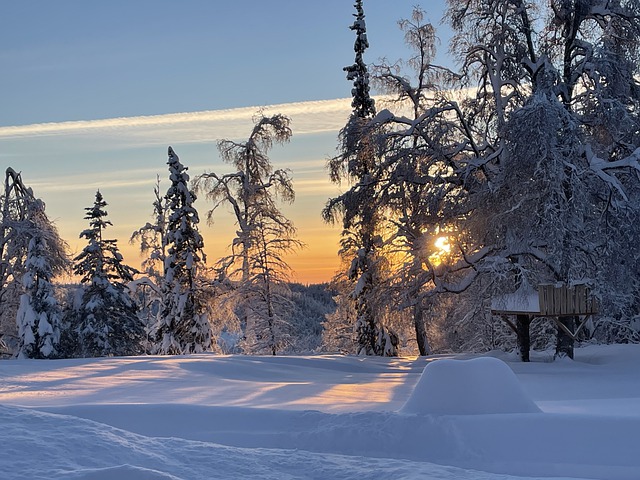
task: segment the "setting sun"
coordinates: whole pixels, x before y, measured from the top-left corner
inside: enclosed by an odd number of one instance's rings
[[[442,236],[436,239],[434,243],[435,247],[441,252],[445,253],[449,253],[451,249],[451,247],[449,243],[448,237]]]
[[[433,266],[437,266],[443,263],[447,257],[451,250],[451,246],[449,242],[449,238],[445,236],[437,237],[433,243],[436,249],[429,257],[429,260]]]

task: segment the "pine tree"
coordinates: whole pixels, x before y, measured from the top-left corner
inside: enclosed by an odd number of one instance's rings
[[[366,127],[375,114],[375,103],[369,93],[369,74],[363,56],[368,44],[364,11],[361,0],[355,2],[356,18],[350,29],[357,33],[354,45],[355,63],[343,69],[347,72],[347,79],[353,81],[352,98],[352,113],[347,123],[340,133],[340,153],[329,161],[330,179],[336,183],[346,180],[352,182],[352,187],[340,196],[329,200],[323,212],[325,221],[334,223],[341,217],[343,227],[341,256],[351,262],[347,275],[353,284],[352,292],[356,313],[357,353],[367,355],[397,355],[395,335],[382,325],[380,312],[376,312],[375,299],[380,296],[380,258],[378,251],[381,245],[381,239],[377,229],[380,222],[380,212],[374,204],[377,196],[376,181],[376,160]]]
[[[209,351],[212,346],[212,333],[206,308],[200,271],[205,260],[203,239],[197,228],[199,221],[198,213],[193,204],[198,197],[189,189],[187,167],[183,166],[173,149],[169,146],[168,153],[169,177],[171,184],[166,194],[168,220],[163,245],[166,252],[164,263],[164,278],[162,288],[162,303],[159,321],[155,333],[158,354],[185,354]]]
[[[74,260],[74,274],[81,276],[82,295],[74,309],[74,330],[78,335],[82,356],[89,356],[134,355],[142,353],[143,326],[137,316],[137,307],[128,293],[127,284],[132,281],[136,270],[123,263],[123,258],[117,246],[117,240],[104,239],[104,229],[113,224],[106,219],[107,213],[104,209],[107,205],[101,193],[97,190],[93,206],[85,208],[87,213],[84,219],[89,220],[89,228],[81,232],[80,238],[85,238],[88,244]]]
[[[370,97],[369,76],[367,65],[364,61],[364,54],[369,45],[366,32],[366,26],[364,10],[362,0],[356,0],[354,6],[356,10],[355,21],[349,28],[356,33],[356,39],[354,44],[355,58],[355,63],[342,69],[347,72],[347,80],[353,81],[352,98],[352,116],[362,119],[374,117],[376,113],[375,106],[375,101]]]

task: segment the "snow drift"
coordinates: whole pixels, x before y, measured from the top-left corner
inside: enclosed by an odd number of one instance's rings
[[[446,359],[429,363],[424,370],[413,392],[401,410],[402,413],[417,414],[460,415],[490,414],[527,413],[541,412],[523,390],[515,374],[505,363],[498,359],[489,357],[466,360],[450,360]]]

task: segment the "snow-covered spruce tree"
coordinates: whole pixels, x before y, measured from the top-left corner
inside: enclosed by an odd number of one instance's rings
[[[143,326],[137,315],[137,306],[129,294],[127,284],[132,281],[136,270],[124,263],[115,240],[103,238],[105,229],[112,224],[107,218],[106,203],[101,193],[97,190],[94,203],[91,207],[87,207],[85,219],[89,221],[89,228],[81,232],[80,237],[87,239],[87,244],[82,251],[74,260],[74,273],[80,277],[82,292],[73,310],[74,317],[74,331],[77,335],[81,356],[88,357],[136,355],[143,352],[142,345],[144,334]]]
[[[347,275],[353,285],[352,291],[347,294],[353,296],[356,315],[357,354],[397,356],[397,336],[381,323],[382,316],[376,310],[377,301],[381,296],[380,254],[381,238],[379,232],[380,212],[374,203],[377,196],[376,177],[376,159],[366,127],[370,119],[375,115],[375,104],[369,93],[369,74],[363,56],[368,46],[364,9],[361,0],[355,2],[356,19],[350,28],[357,34],[354,45],[355,63],[344,68],[347,73],[347,79],[353,82],[352,95],[352,114],[339,135],[339,153],[329,161],[328,166],[331,180],[335,183],[346,181],[351,183],[350,189],[341,195],[328,201],[323,213],[325,221],[332,223],[342,220],[343,229],[340,254],[350,265]],[[338,302],[346,305],[350,302]]]
[[[293,308],[287,283],[289,269],[284,256],[303,245],[295,237],[296,230],[291,221],[284,216],[277,205],[278,201],[293,203],[295,196],[289,171],[280,169],[274,170],[267,155],[274,142],[283,144],[291,138],[290,120],[285,116],[277,114],[272,116],[261,115],[256,118],[254,127],[247,141],[242,143],[226,140],[219,141],[218,147],[224,161],[233,165],[235,172],[223,175],[208,173],[199,176],[196,182],[197,186],[215,205],[209,213],[210,220],[218,207],[226,203],[233,209],[238,230],[231,246],[231,254],[218,262],[219,279],[224,279],[231,288],[223,301],[233,302],[244,333],[244,350],[248,353],[269,353],[274,355],[287,344],[289,326],[285,319],[288,312]]]
[[[369,76],[368,69],[364,59],[364,54],[369,45],[367,37],[366,28],[365,15],[362,0],[356,0],[354,6],[356,10],[354,23],[349,28],[356,33],[356,39],[354,45],[355,59],[355,63],[342,69],[347,73],[347,80],[353,81],[352,98],[353,116],[362,119],[369,118],[375,115],[375,101],[370,97]]]
[[[26,271],[23,277],[22,282],[25,292],[21,295],[20,304],[17,314],[18,335],[19,341],[18,356],[30,358],[51,358],[57,356],[57,348],[60,338],[60,325],[62,318],[62,310],[56,297],[55,290],[52,280],[55,275],[62,272],[68,266],[66,256],[64,256],[66,244],[60,239],[55,228],[47,220],[42,209],[40,219],[34,219],[33,230],[29,245],[25,266]]]
[[[164,279],[162,285],[162,304],[158,323],[154,335],[156,343],[157,353],[169,355],[199,353],[211,350],[212,336],[202,282],[201,273],[205,259],[203,238],[198,230],[199,216],[194,204],[197,197],[189,187],[189,176],[186,169],[173,149],[169,146],[168,151],[169,179],[171,183],[165,196],[168,217],[163,243],[166,254],[164,261]]]

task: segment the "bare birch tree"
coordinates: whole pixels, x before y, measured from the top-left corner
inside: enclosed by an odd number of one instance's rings
[[[229,140],[220,140],[218,147],[224,161],[232,165],[237,171],[228,174],[206,173],[196,179],[197,189],[215,204],[209,213],[210,220],[220,205],[228,205],[232,207],[238,231],[231,245],[231,254],[218,261],[218,280],[231,287],[226,296],[228,301],[233,302],[244,333],[244,347],[248,353],[260,353],[267,352],[274,355],[286,345],[288,327],[285,313],[292,307],[286,282],[290,271],[284,256],[303,245],[295,237],[296,231],[293,223],[284,216],[278,206],[277,201],[292,203],[295,198],[290,172],[283,169],[273,169],[267,153],[275,143],[284,144],[291,138],[290,120],[285,116],[277,114],[272,116],[258,115],[248,140],[241,143]]]

